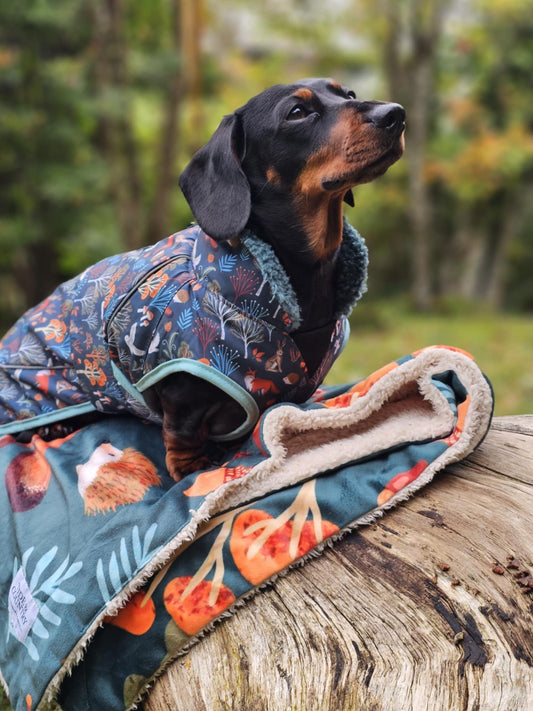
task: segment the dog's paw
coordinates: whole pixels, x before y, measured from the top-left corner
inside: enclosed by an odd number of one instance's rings
[[[209,458],[207,457],[202,449],[171,449],[167,451],[165,462],[168,470],[170,474],[175,481],[179,481],[186,475],[205,469],[209,468],[212,464]]]

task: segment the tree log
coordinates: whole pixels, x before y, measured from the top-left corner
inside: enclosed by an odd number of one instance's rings
[[[533,540],[531,525],[533,502],[533,416],[495,418],[486,440],[470,457],[438,474],[433,482],[372,525],[355,530],[319,557],[277,579],[203,638],[187,654],[175,661],[155,684],[144,704],[145,711],[286,710],[437,711],[524,711],[533,707]]]

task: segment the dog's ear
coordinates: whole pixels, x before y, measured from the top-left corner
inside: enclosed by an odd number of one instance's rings
[[[249,218],[251,207],[251,197],[250,186],[241,166],[241,161],[244,150],[244,138],[240,117],[235,113],[225,117],[207,144],[196,153],[181,175],[179,183],[182,190],[200,227],[211,237],[216,240],[225,240],[233,238],[243,230]]]

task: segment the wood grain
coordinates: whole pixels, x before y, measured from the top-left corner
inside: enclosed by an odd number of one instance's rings
[[[373,524],[352,533],[301,568],[294,569],[254,597],[173,664],[155,684],[144,704],[145,711],[348,711],[528,711],[533,708],[533,590],[527,586],[527,575],[533,575],[533,416],[496,418],[484,443],[468,459],[441,472],[432,484]]]

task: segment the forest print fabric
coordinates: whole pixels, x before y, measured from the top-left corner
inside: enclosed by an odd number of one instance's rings
[[[196,225],[153,246],[105,259],[58,288],[48,299],[26,313],[0,342],[0,434],[12,433],[96,410],[109,414],[131,413],[160,423],[160,417],[146,408],[141,392],[173,371],[187,371],[218,385],[242,405],[248,418],[234,435],[239,436],[254,427],[260,412],[280,401],[302,402],[309,398],[328,372],[343,346],[348,332],[347,315],[363,291],[366,274],[366,247],[357,232],[346,221],[339,263],[345,271],[338,274],[336,319],[330,324],[331,336],[329,349],[315,373],[310,373],[291,335],[300,325],[299,305],[288,278],[271,248],[246,231],[233,242],[216,243]]]
[[[303,405],[279,404],[263,414],[252,434],[239,447],[219,444],[218,458],[211,467],[175,483],[165,470],[160,428],[133,417],[112,417],[48,444],[35,435],[29,445],[19,444],[8,434],[0,439],[0,463],[5,480],[0,505],[2,559],[0,566],[0,671],[16,711],[51,709],[67,711],[130,709],[154,675],[198,638],[220,614],[248,596],[261,584],[348,528],[364,523],[413,493],[449,463],[464,458],[481,442],[490,424],[493,397],[488,383],[468,354],[444,347],[431,347],[389,364],[359,383],[320,390]]]

